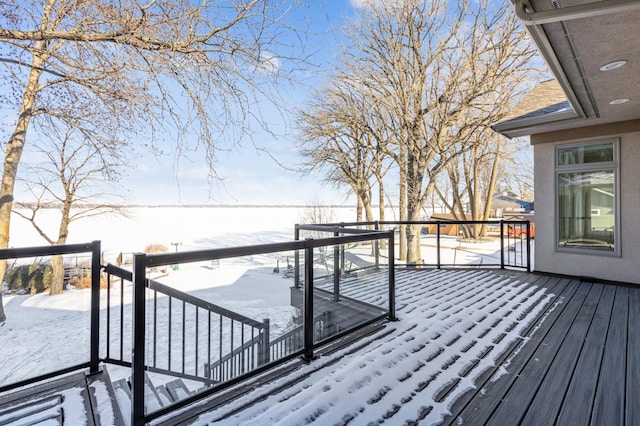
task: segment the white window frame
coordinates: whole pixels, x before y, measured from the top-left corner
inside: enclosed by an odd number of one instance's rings
[[[569,143],[564,143],[555,145],[554,153],[555,179],[555,218],[554,222],[555,226],[555,246],[557,251],[602,256],[621,256],[620,247],[621,247],[620,234],[620,174],[619,170],[620,146],[620,142],[619,138],[608,138],[603,139]],[[613,169],[615,198],[614,203],[614,217],[613,250],[604,250],[592,247],[566,246],[560,244],[560,192],[559,175],[569,173],[583,173],[608,171]],[[611,143],[613,147],[613,161],[609,161],[563,165],[559,165],[559,151],[568,148],[586,147],[596,145],[606,144]]]

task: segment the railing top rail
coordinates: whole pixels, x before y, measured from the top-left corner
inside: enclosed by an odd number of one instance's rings
[[[380,224],[390,225],[393,224],[408,224],[406,225],[417,224],[419,225],[424,224],[450,224],[473,225],[494,224],[498,225],[501,223],[514,223],[523,223],[530,222],[529,220],[513,221],[508,221],[500,219],[492,220],[466,220],[444,219],[436,219],[438,220],[416,221],[388,221],[380,222]]]
[[[148,280],[148,288],[174,298],[212,312],[243,323],[252,327],[261,329],[265,327],[263,323],[234,312],[217,305],[165,285],[153,280]]]
[[[301,230],[315,231],[328,232],[333,232],[338,229],[340,233],[358,234],[369,234],[381,232],[386,232],[384,231],[377,231],[369,229],[361,229],[345,228],[345,226],[354,226],[347,223],[343,223],[339,224],[299,224],[295,226]]]
[[[161,293],[211,312],[216,313],[256,328],[265,328],[263,323],[234,312],[215,304],[199,298],[152,280],[147,280],[147,287],[152,290],[157,291]],[[132,272],[111,264],[107,264],[103,269],[108,273],[128,281],[132,281]]]
[[[377,224],[382,225],[418,225],[441,224],[452,224],[471,225],[494,224],[498,225],[501,223],[523,223],[532,222],[529,220],[506,220],[502,219],[488,220],[467,220],[445,219],[439,219],[435,220],[415,221],[387,221],[365,222],[348,222],[325,224],[321,226],[328,227],[364,226]],[[306,226],[315,226],[313,225],[303,225]]]
[[[25,258],[41,256],[60,255],[82,253],[90,253],[92,250],[95,242],[89,243],[72,244],[62,245],[55,245],[31,247],[0,249],[0,259]]]
[[[132,271],[130,271],[112,264],[108,262],[108,264],[103,266],[103,270],[107,273],[128,281],[132,281],[133,275]]]
[[[186,251],[175,253],[168,253],[149,255],[146,256],[146,267],[153,267],[218,259],[279,252],[287,251],[300,250],[309,247],[317,247],[334,245],[378,239],[388,238],[388,231],[369,231],[362,233],[358,233],[358,235],[354,235],[295,241],[289,242],[268,244],[206,250]]]
[[[293,242],[274,243],[257,245],[213,249],[185,251],[174,253],[168,253],[149,255],[146,256],[146,266],[153,267],[183,263],[187,263],[244,256],[277,252],[297,250],[305,248],[305,241],[291,241]]]

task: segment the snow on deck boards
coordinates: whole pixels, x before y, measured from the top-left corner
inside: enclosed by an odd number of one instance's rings
[[[640,405],[636,402],[640,389],[640,334],[636,325],[640,322],[640,287],[586,282],[564,278],[508,271],[454,270],[398,270],[396,276],[399,321],[389,323],[382,329],[358,341],[355,349],[345,348],[325,355],[262,386],[256,386],[220,407],[201,415],[193,424],[248,425],[271,424],[291,425],[314,424],[469,424],[582,424],[640,425]]]
[[[527,343],[521,346],[512,358],[506,375],[485,381],[480,392],[470,398],[470,402],[463,409],[457,403],[452,411],[459,413],[448,422],[468,424],[504,423],[507,419],[511,424],[564,424],[581,425],[586,424],[629,425],[638,424],[638,410],[637,397],[640,386],[637,321],[640,298],[640,288],[565,280],[551,279],[549,283],[559,295],[554,304],[539,321],[529,335]]]
[[[382,330],[358,342],[359,350],[351,352],[348,348],[325,356],[265,385],[239,395],[236,399],[201,416],[196,424],[338,424],[364,424],[383,421],[393,424],[417,422],[428,424],[443,422],[457,399],[476,389],[476,382],[486,371],[496,371],[496,361],[520,342],[555,296],[547,288],[520,280],[532,276],[503,274],[492,271],[458,271],[398,270],[396,291],[399,321],[390,323]],[[292,374],[300,375],[300,379],[294,382]],[[286,387],[277,382],[294,383]],[[326,357],[334,357],[328,363]]]

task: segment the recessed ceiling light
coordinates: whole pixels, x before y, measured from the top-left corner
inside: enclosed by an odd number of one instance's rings
[[[613,100],[608,103],[611,105],[616,105],[623,104],[630,101],[630,99],[626,98],[623,98],[619,99]]]
[[[627,64],[627,60],[617,60],[619,61],[614,61],[606,64],[600,67],[600,71],[608,71],[616,69],[621,67]]]

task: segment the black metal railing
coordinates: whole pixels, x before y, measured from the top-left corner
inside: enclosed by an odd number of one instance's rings
[[[365,243],[372,245],[383,239],[393,251],[393,232],[367,232],[350,235],[274,244],[153,255],[135,254],[133,262],[132,283],[133,291],[132,308],[132,337],[133,347],[131,365],[132,424],[143,424],[209,395],[224,387],[232,385],[247,375],[263,371],[275,362],[281,362],[296,356],[302,356],[311,361],[317,345],[329,341],[386,316],[390,319],[395,319],[395,311],[393,255],[387,256],[391,259],[385,268],[385,280],[389,289],[388,305],[383,309],[378,308],[363,315],[349,327],[339,330],[329,324],[331,314],[313,315],[318,295],[314,288],[314,253],[334,246]],[[203,388],[195,395],[191,395],[173,404],[150,413],[145,411],[145,371],[150,369],[147,352],[153,345],[148,340],[153,334],[150,329],[149,311],[153,305],[149,303],[148,289],[155,286],[147,277],[147,271],[165,266],[196,262],[209,262],[213,260],[282,252],[304,252],[305,261],[302,268],[305,275],[301,309],[303,313],[302,330],[293,332],[271,342],[268,336],[268,323],[244,319],[242,324],[250,324],[254,331],[241,331],[247,338],[240,338],[240,344],[230,343],[217,359],[203,364],[203,374],[212,386]],[[302,345],[292,343],[300,340],[300,332],[302,336]],[[187,358],[188,349],[180,359]],[[332,335],[328,331],[333,329],[336,333]],[[179,373],[183,375],[181,363]]]
[[[269,361],[269,320],[257,321],[147,278],[147,304],[149,309],[146,326],[150,331],[150,349],[146,363],[148,371],[210,383],[228,380],[251,370]],[[131,325],[129,313],[124,311],[125,297],[122,284],[114,304],[110,284],[107,289],[106,326],[106,355],[103,361],[131,367],[130,341],[125,341],[124,336],[131,336]],[[104,267],[109,284],[115,276],[124,282],[132,283],[132,272],[109,264]],[[112,318],[113,303],[118,311],[116,317]],[[160,340],[165,347],[157,348]],[[111,331],[116,330],[115,337]]]
[[[100,240],[89,243],[52,246],[0,249],[0,260],[14,259],[37,258],[61,255],[82,254],[89,254],[91,258],[91,307],[89,313],[89,323],[88,330],[78,329],[78,333],[86,332],[89,337],[89,351],[88,358],[76,364],[63,366],[43,374],[35,375],[26,379],[12,380],[10,376],[4,378],[5,382],[0,387],[0,393],[6,391],[31,384],[82,369],[87,369],[91,375],[99,371],[99,340],[100,336],[99,329],[100,295]],[[73,325],[78,328],[78,323]],[[30,337],[24,336],[25,340]]]
[[[336,234],[351,232],[367,232],[360,227],[369,227],[377,231],[390,228],[398,230],[400,226],[421,226],[421,236],[434,238],[433,247],[435,251],[435,257],[422,259],[418,262],[407,266],[445,268],[465,267],[508,268],[531,270],[531,241],[534,235],[532,224],[529,220],[489,220],[485,221],[459,220],[434,220],[432,221],[384,221],[362,222],[346,222],[317,225],[297,225],[295,238],[300,239],[300,231],[305,230],[316,232],[332,232]],[[472,242],[475,236],[480,236],[482,227],[488,236],[499,239],[500,245],[496,252],[483,254],[475,253],[475,257],[479,260],[475,263],[457,261],[455,254],[463,252],[467,249],[461,245],[451,246],[443,245],[444,240],[460,242],[464,239]],[[452,251],[454,255],[453,260],[448,261],[444,259],[444,251]],[[396,260],[396,266],[403,266],[402,262]],[[427,235],[423,234],[422,230],[428,230]],[[442,232],[446,227],[448,232]]]

